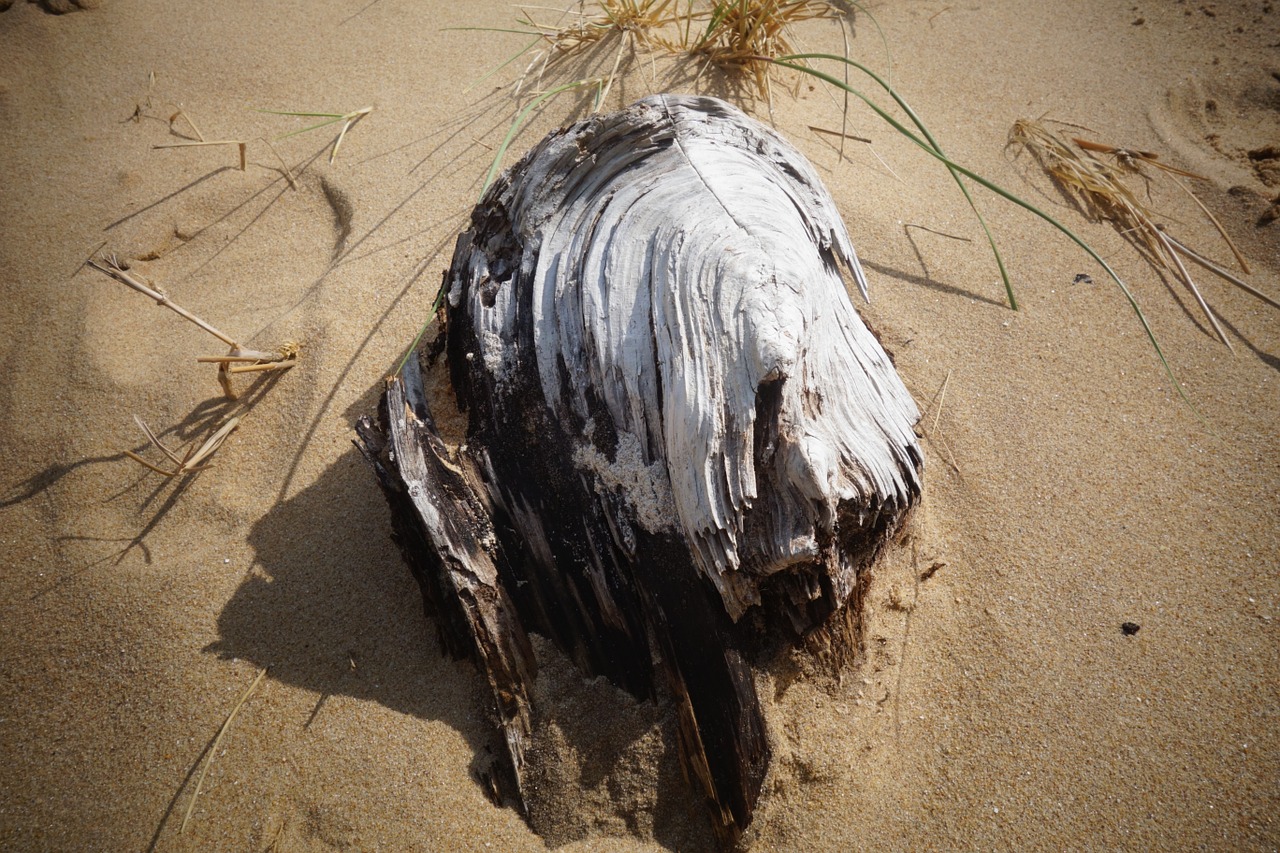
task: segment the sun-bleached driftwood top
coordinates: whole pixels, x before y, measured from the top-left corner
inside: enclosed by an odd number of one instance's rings
[[[601,464],[588,433],[579,437],[581,461],[598,471],[603,489],[622,488],[636,523],[647,527],[678,526],[735,619],[759,599],[759,581],[789,566],[819,558],[821,535],[833,533],[838,503],[849,502],[873,512],[904,507],[917,488],[916,408],[877,341],[855,315],[837,265],[847,266],[865,296],[865,279],[836,206],[809,163],[783,138],[721,100],[660,94],[618,113],[581,123],[546,139],[488,195],[505,210],[521,250],[514,258],[475,243],[450,280],[449,304],[464,307],[477,333],[476,354],[501,388],[526,366],[518,359],[519,322],[529,322],[541,391],[550,407],[568,406],[589,429],[595,425],[591,396],[603,402],[622,448],[609,467]],[[528,287],[532,317],[517,311],[522,288],[502,285],[514,276]],[[831,565],[831,579],[846,592],[853,578]]]

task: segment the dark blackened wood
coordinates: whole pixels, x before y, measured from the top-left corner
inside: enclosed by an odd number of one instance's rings
[[[390,381],[381,403],[377,426],[366,416],[357,425],[357,446],[375,471],[390,505],[397,542],[423,592],[428,611],[441,620],[441,642],[454,657],[471,657],[488,680],[492,701],[491,711],[502,732],[515,789],[509,793],[519,800],[524,754],[530,731],[529,684],[537,671],[526,631],[499,577],[497,565],[505,561],[474,469],[466,458],[453,458],[439,437],[424,395],[417,360],[410,361],[397,379]]]
[[[666,683],[676,703],[681,755],[692,783],[707,802],[717,835],[730,847],[750,822],[768,766],[770,751],[747,652],[752,643],[743,630],[733,624],[714,589],[699,575],[689,559],[687,544],[667,536],[641,534],[634,567],[658,638]]]

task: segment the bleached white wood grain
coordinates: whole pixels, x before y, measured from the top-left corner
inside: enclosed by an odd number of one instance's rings
[[[633,511],[623,524],[663,524],[687,538],[701,570],[715,584],[734,620],[760,599],[760,583],[770,575],[799,565],[820,566],[843,599],[853,587],[856,569],[831,543],[839,525],[867,524],[878,512],[901,513],[918,493],[921,457],[913,429],[919,413],[885,353],[855,313],[839,270],[847,267],[865,298],[866,281],[835,203],[806,159],[780,136],[721,100],[660,94],[610,116],[577,124],[546,139],[490,193],[491,201],[505,208],[521,254],[514,262],[499,261],[485,246],[474,246],[464,274],[450,282],[450,305],[467,304],[483,364],[501,386],[532,367],[514,357],[519,322],[531,322],[538,380],[549,408],[567,407],[591,425],[588,389],[602,402],[629,452],[601,461],[589,429],[572,455],[602,491],[624,492]],[[510,282],[517,275],[532,281],[532,317],[521,317]],[[779,405],[760,414],[769,422],[757,425],[757,402],[773,397]]]

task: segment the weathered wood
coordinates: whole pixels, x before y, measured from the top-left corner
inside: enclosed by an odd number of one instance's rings
[[[465,457],[453,458],[436,432],[415,362],[389,383],[379,410],[380,428],[366,417],[357,422],[358,446],[374,469],[392,508],[393,526],[399,546],[422,589],[427,610],[442,621],[440,636],[447,650],[457,658],[472,657],[490,684],[494,714],[501,726],[517,794],[520,789],[526,742],[530,734],[529,682],[537,672],[528,637],[498,575],[498,564],[504,560],[493,531],[491,515],[473,467]]]
[[[467,445],[451,458],[433,432],[414,360],[387,389],[381,432],[365,421],[361,438],[397,514],[401,543],[458,648],[468,642],[489,680],[518,772],[531,664],[525,630],[550,636],[587,673],[604,675],[642,698],[662,685],[677,701],[682,752],[693,784],[707,797],[720,838],[732,844],[751,820],[770,753],[750,665],[759,624],[796,638],[829,622],[858,588],[867,566],[919,494],[921,457],[913,430],[919,414],[885,353],[851,308],[838,265],[847,266],[865,296],[864,277],[834,203],[805,159],[779,136],[720,100],[656,95],[617,113],[593,117],[550,135],[488,190],[457,244],[446,282],[446,352],[452,387],[468,421]]]

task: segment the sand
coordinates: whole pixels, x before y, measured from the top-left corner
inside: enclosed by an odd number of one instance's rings
[[[442,271],[516,106],[506,89],[518,65],[478,83],[523,37],[443,28],[508,25],[516,13],[502,2],[174,3],[108,1],[59,17],[23,1],[0,13],[0,419],[0,848],[18,850],[534,850],[545,844],[513,810],[492,806],[478,778],[485,765],[484,686],[470,665],[444,658],[414,583],[390,541],[387,508],[349,438],[428,312]],[[776,759],[748,841],[757,850],[934,849],[1275,849],[1280,843],[1280,431],[1280,313],[1203,274],[1236,352],[1217,342],[1190,300],[1105,223],[1088,224],[1004,138],[1016,118],[1045,116],[1088,126],[1089,137],[1150,151],[1210,179],[1195,186],[1254,264],[1253,284],[1280,294],[1280,223],[1259,224],[1279,189],[1278,161],[1246,154],[1280,142],[1280,13],[1269,0],[1210,3],[1000,0],[981,4],[888,1],[874,7],[886,42],[862,19],[852,51],[882,69],[885,42],[894,55],[893,78],[953,157],[1055,212],[1095,245],[1132,287],[1191,402],[1179,399],[1127,304],[1094,263],[1049,227],[985,194],[978,197],[1005,254],[1023,308],[1011,312],[980,230],[945,172],[856,106],[846,160],[808,125],[839,127],[839,102],[807,85],[775,95],[775,124],[813,160],[838,202],[871,279],[872,305],[860,306],[926,413],[927,488],[907,541],[886,557],[866,595],[866,650],[834,680],[796,665],[761,674]],[[554,847],[566,849],[700,849],[710,838],[663,741],[663,712],[576,677],[547,650],[545,789],[536,818]],[[221,352],[216,340],[80,264],[103,242],[182,304],[260,348],[301,340],[301,364],[256,392],[211,469],[181,485],[144,471],[121,452],[145,449],[135,413],[175,445],[205,434],[235,411],[197,356]],[[263,141],[305,125],[260,109],[342,112],[373,105],[329,165],[330,128],[275,142],[298,182],[292,190]],[[1184,195],[1156,186],[1152,198],[1180,239],[1226,258],[1215,234]],[[158,149],[179,106],[209,138],[251,139],[246,172],[231,148]],[[230,710],[263,667],[269,672],[224,736],[185,831],[178,834],[207,750]],[[521,151],[581,105],[563,100],[514,144]],[[634,68],[610,98],[629,101],[654,88],[649,67]],[[833,28],[802,29],[805,46],[840,50]]]

